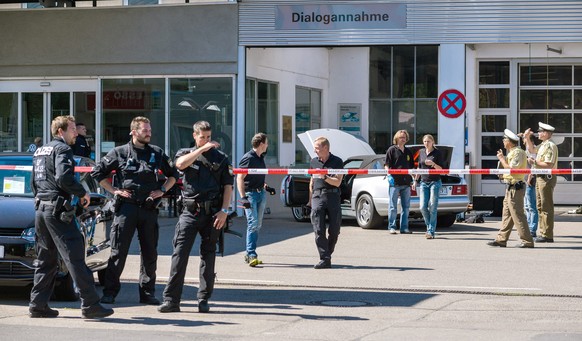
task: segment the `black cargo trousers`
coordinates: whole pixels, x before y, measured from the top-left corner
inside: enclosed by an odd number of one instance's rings
[[[111,253],[106,271],[103,295],[116,297],[119,292],[121,287],[120,278],[124,268],[133,236],[137,230],[140,249],[140,254],[141,262],[139,280],[139,289],[140,299],[149,296],[154,296],[158,255],[157,248],[159,236],[158,209],[147,209],[137,204],[124,201],[115,216],[110,232],[111,248]]]
[[[34,283],[31,293],[30,308],[42,310],[46,308],[52,294],[58,269],[58,256],[60,255],[79,291],[82,302],[82,307],[88,307],[99,302],[99,296],[95,288],[93,275],[85,262],[85,241],[74,220],[66,224],[52,214],[55,205],[41,202],[35,213],[37,264],[34,277]]]
[[[192,248],[197,234],[201,235],[200,254],[198,299],[210,299],[214,288],[215,280],[215,266],[217,242],[219,238],[221,231],[213,226],[215,209],[206,210],[202,208],[197,211],[192,212],[184,208],[177,223],[173,240],[173,250],[169,280],[163,294],[163,300],[179,304],[181,299],[186,271],[190,254]]]
[[[313,190],[311,204],[312,208],[311,215],[311,220],[315,235],[315,240],[319,255],[321,260],[330,260],[339,236],[342,218],[340,192],[338,188],[332,189],[319,189]],[[326,214],[329,222],[329,227],[326,227]]]

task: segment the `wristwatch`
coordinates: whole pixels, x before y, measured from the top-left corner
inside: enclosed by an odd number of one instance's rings
[[[221,211],[226,214],[228,214],[228,209],[222,208]]]
[[[160,187],[160,191],[165,194],[167,190],[166,189],[163,185]]]

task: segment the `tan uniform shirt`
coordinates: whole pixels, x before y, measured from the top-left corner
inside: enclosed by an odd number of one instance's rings
[[[537,154],[536,161],[547,162],[553,164],[552,168],[555,169],[557,168],[558,154],[558,150],[556,145],[551,139],[542,142],[537,148]],[[540,168],[534,165],[533,168]]]
[[[527,157],[525,151],[517,146],[510,150],[507,156],[507,162],[509,165],[510,169],[527,169]],[[503,174],[503,180],[507,183],[513,184],[519,181],[523,181],[525,177],[525,174]]]

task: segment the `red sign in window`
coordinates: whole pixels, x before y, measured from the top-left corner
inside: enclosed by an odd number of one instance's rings
[[[103,91],[103,109],[126,110],[143,110],[149,108],[149,102],[146,97],[146,92],[142,90],[119,90],[115,91]],[[91,111],[96,109],[95,93],[89,93],[87,96],[87,109]]]

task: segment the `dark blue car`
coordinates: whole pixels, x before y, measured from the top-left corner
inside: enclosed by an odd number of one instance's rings
[[[35,248],[35,224],[34,197],[31,190],[30,181],[32,165],[32,153],[0,153],[0,166],[17,166],[6,169],[0,169],[0,286],[26,286],[32,284],[34,275],[36,255]],[[86,242],[86,262],[90,269],[98,274],[102,278],[106,267],[110,252],[106,220],[101,209],[107,202],[107,198],[99,193],[102,189],[98,185],[91,177],[89,173],[77,173],[79,180],[91,195],[91,202],[89,208],[78,215],[79,228],[85,236]],[[78,300],[78,293],[71,277],[63,262],[61,262],[54,293],[54,300]],[[87,158],[75,157],[77,166],[94,166],[94,161]]]

